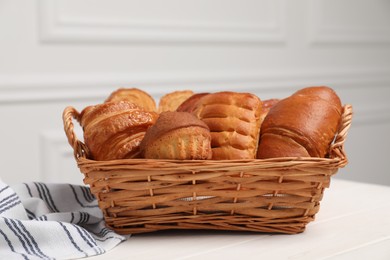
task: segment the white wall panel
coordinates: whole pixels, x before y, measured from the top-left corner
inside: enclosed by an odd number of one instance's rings
[[[41,181],[81,183],[82,178],[64,134],[61,115],[64,108],[70,104],[80,110],[85,106],[101,102],[110,92],[119,87],[139,87],[151,93],[157,100],[165,93],[180,89],[192,89],[198,91],[236,90],[254,92],[262,98],[285,97],[299,88],[312,85],[329,85],[337,91],[344,103],[353,103],[355,114],[346,145],[350,163],[336,177],[390,185],[390,177],[386,169],[390,143],[390,108],[388,101],[390,89],[390,3],[385,0],[347,0],[343,1],[305,0],[292,1],[250,0],[169,0],[165,1],[149,0],[116,0],[112,1],[94,0],[38,0],[34,1],[2,0],[0,6],[0,116],[3,120],[0,129],[0,150],[1,178],[10,183],[37,180]]]
[[[341,1],[333,0],[312,0],[309,5],[310,8],[308,26],[311,33],[311,42],[316,43],[360,44],[362,43],[369,44],[390,44],[390,14],[389,16],[390,6],[389,1],[385,0],[345,0]]]
[[[224,0],[209,1],[205,0],[188,0],[184,1],[176,0],[159,1],[155,0],[139,1],[141,0],[124,1],[120,0],[106,1],[87,0],[82,2],[70,0],[40,0],[39,15],[41,31],[41,39],[45,42],[70,42],[107,43],[159,43],[163,42],[184,43],[214,42],[223,43],[241,43],[274,42],[284,41],[284,25],[285,9],[281,0],[272,1],[268,0],[230,0],[228,5]]]

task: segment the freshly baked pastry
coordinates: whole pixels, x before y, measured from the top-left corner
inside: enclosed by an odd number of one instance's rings
[[[264,119],[267,115],[269,111],[273,106],[279,102],[279,99],[266,99],[268,100],[263,100],[262,103],[261,121],[262,123],[264,120]]]
[[[257,157],[262,158],[285,157],[326,157],[330,145],[334,138],[339,126],[342,112],[342,107],[341,102],[334,90],[328,87],[307,87],[296,92],[292,95],[280,101],[271,108],[262,125],[261,135],[259,144]]]
[[[109,102],[87,107],[81,112],[80,123],[84,132],[84,141],[90,152],[93,160],[109,160],[139,157],[139,145],[144,136],[147,129],[154,124],[158,117],[157,112],[146,111],[135,104],[124,101],[118,102]]]
[[[191,114],[186,112],[166,111],[167,112],[162,112],[154,125],[148,129],[141,143],[141,152],[144,158],[159,159],[176,159],[180,160],[189,159],[211,159],[211,139],[210,132],[206,124]]]
[[[177,107],[184,101],[194,94],[193,91],[189,90],[185,90],[181,91],[175,91],[167,94],[161,97],[160,102],[159,100],[158,112],[171,111],[176,111]]]
[[[220,160],[229,159],[255,159],[258,143],[260,127],[260,120],[262,105],[261,101],[255,94],[224,91],[226,92],[218,92],[206,95],[201,98],[193,112],[201,120],[209,127],[211,133],[212,159]]]
[[[194,94],[181,103],[176,110],[176,111],[183,112],[187,112],[192,113],[195,108],[196,108],[197,104],[202,97],[209,94],[210,93],[198,93]]]
[[[263,100],[262,103],[262,110],[260,116],[260,134],[261,136],[261,132],[262,124],[265,118],[268,114],[270,110],[273,106],[279,102],[279,99],[269,99],[267,100]]]
[[[109,97],[104,101],[106,102],[110,102],[127,101],[131,103],[137,104],[140,107],[147,111],[156,111],[156,104],[154,99],[146,92],[137,88],[120,88],[115,91],[111,93]]]

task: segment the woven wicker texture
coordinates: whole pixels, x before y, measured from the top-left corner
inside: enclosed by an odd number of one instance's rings
[[[74,155],[80,170],[85,175],[84,182],[90,185],[92,192],[97,198],[107,225],[118,233],[125,234],[150,232],[168,229],[207,229],[286,233],[291,234],[303,232],[307,224],[312,221],[319,209],[324,190],[329,187],[331,176],[348,163],[344,148],[344,144],[352,118],[352,105],[345,105],[343,111],[341,128],[329,150],[329,158],[284,158],[245,160],[167,160],[133,159],[106,161],[96,161],[88,159],[88,148],[75,136],[73,119],[79,120],[79,112],[72,107],[67,107],[63,112],[64,127],[68,140],[74,151]]]

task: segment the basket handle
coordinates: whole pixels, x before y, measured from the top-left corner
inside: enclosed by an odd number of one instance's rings
[[[344,150],[344,145],[348,132],[349,129],[351,125],[353,112],[352,105],[348,104],[343,107],[343,112],[342,114],[340,127],[337,135],[332,145],[331,144],[329,155],[330,153],[330,158],[341,158],[342,160],[340,167],[342,167],[346,165],[348,161],[347,156]]]
[[[76,119],[79,123],[80,121],[80,113],[73,107],[69,106],[64,109],[62,117],[63,117],[63,121],[65,133],[67,137],[69,143],[73,149],[75,159],[77,160],[81,157],[85,158],[89,158],[89,151],[86,145],[78,139],[76,133],[74,132],[74,128],[73,119]]]

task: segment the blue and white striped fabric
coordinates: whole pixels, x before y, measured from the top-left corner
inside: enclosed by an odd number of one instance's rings
[[[36,182],[19,184],[11,187],[0,181],[0,259],[73,259],[102,254],[128,238],[128,236],[122,236],[105,227],[102,214],[88,187],[68,184],[49,184]]]

